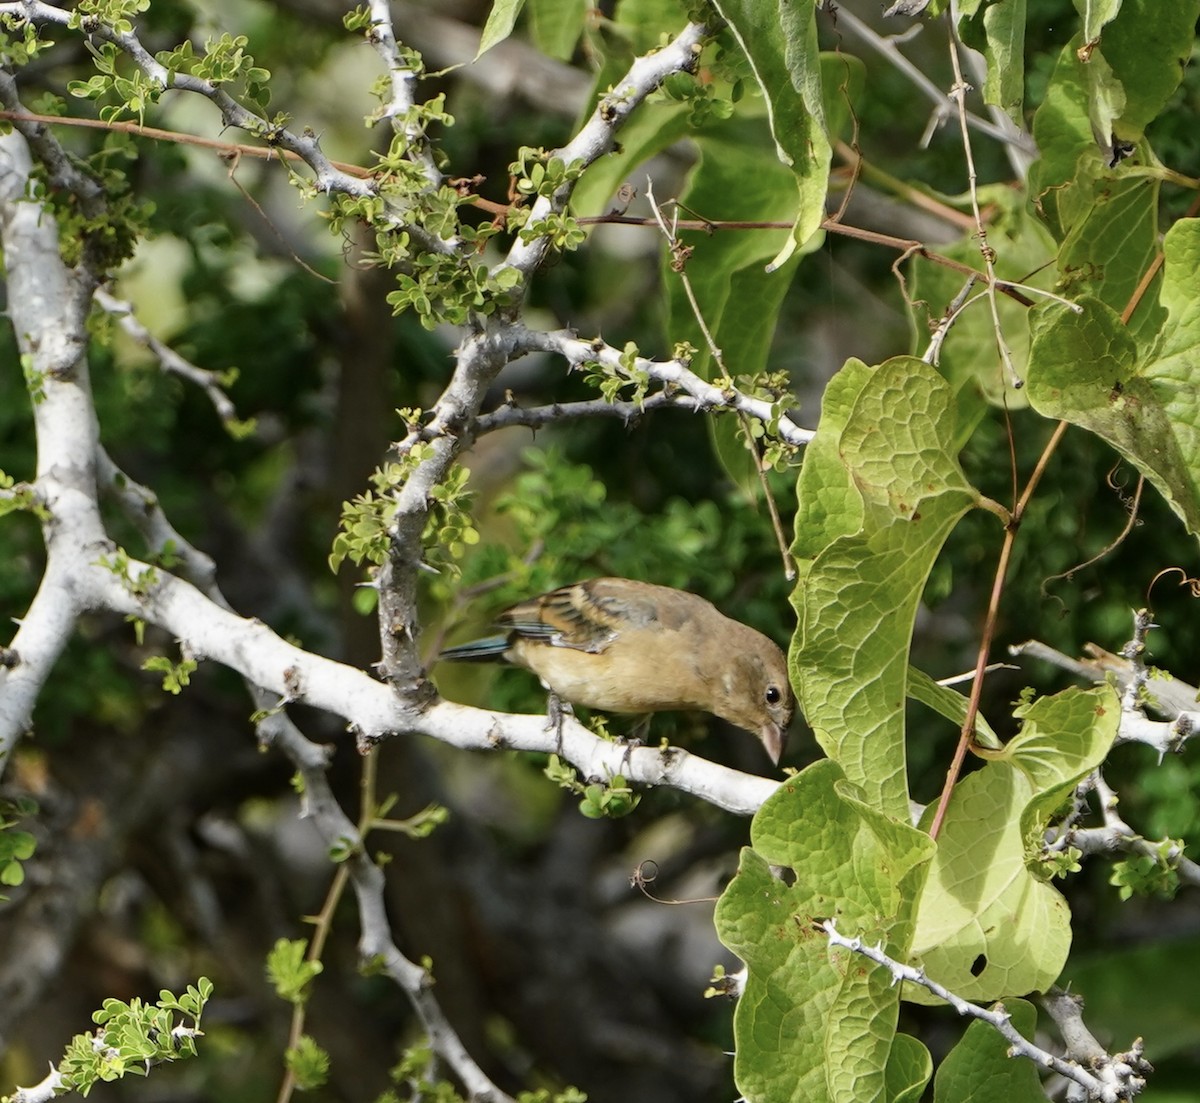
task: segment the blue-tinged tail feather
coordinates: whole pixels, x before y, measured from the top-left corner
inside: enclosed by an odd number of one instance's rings
[[[509,648],[511,642],[507,636],[499,635],[471,641],[445,649],[439,653],[438,660],[472,662],[483,662],[501,659]]]

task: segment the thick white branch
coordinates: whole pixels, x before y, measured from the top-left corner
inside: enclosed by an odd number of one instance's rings
[[[558,750],[556,737],[543,716],[504,714],[439,700],[423,709],[413,708],[390,687],[358,669],[305,651],[287,642],[258,620],[242,618],[213,602],[194,587],[164,571],[146,593],[139,592],[105,568],[79,562],[79,582],[90,604],[141,618],[170,632],[190,655],[218,661],[279,698],[282,703],[303,703],[343,717],[360,739],[369,743],[404,734],[423,734],[462,749],[493,750],[504,748],[551,753]],[[573,720],[564,724],[562,753],[586,778],[603,780],[618,774],[637,784],[678,788],[738,814],[752,814],[777,786],[772,780],[731,770],[678,749],[633,748],[603,740]],[[131,560],[130,571],[135,576],[149,566]]]
[[[8,311],[16,326],[16,337],[31,395],[38,442],[36,492],[51,518],[45,525],[48,551],[47,566],[36,595],[11,642],[11,665],[0,669],[0,773],[15,742],[29,728],[36,699],[71,635],[83,606],[72,590],[74,562],[100,554],[105,536],[95,508],[94,456],[99,432],[87,391],[87,369],[84,357],[84,322],[90,290],[84,278],[67,270],[60,260],[56,226],[37,203],[24,201],[32,161],[24,138],[15,131],[0,137],[0,220],[7,276]]]

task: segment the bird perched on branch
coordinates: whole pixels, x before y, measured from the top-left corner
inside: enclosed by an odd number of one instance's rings
[[[495,620],[504,633],[449,648],[438,659],[465,661],[505,660],[535,672],[549,692],[551,722],[558,720],[561,701],[610,712],[635,714],[675,710],[704,710],[757,735],[774,763],[778,763],[794,706],[784,655],[776,644],[756,630],[724,616],[707,600],[677,589],[619,578],[596,578],[557,589],[506,609]]]

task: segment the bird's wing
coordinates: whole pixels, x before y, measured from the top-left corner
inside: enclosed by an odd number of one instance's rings
[[[600,653],[625,629],[643,627],[657,619],[653,600],[640,585],[625,580],[595,579],[558,589],[512,607],[499,616],[497,623],[524,638],[593,653]]]

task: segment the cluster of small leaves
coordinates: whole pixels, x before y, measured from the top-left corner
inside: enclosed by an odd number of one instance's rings
[[[173,695],[179,695],[185,687],[190,684],[190,675],[196,671],[198,665],[195,660],[184,658],[177,663],[165,656],[153,656],[143,661],[142,670],[162,673],[163,677],[162,686],[165,691]]]
[[[450,1082],[436,1077],[438,1066],[431,1047],[426,1043],[405,1048],[399,1061],[389,1071],[389,1078],[394,1086],[377,1097],[376,1103],[399,1103],[403,1100],[427,1100],[431,1103],[463,1103],[462,1098]]]
[[[296,1043],[285,1051],[285,1065],[294,1077],[296,1088],[301,1091],[313,1090],[324,1085],[328,1079],[330,1060],[328,1053],[309,1035],[305,1034],[300,1036]]]
[[[364,5],[358,5],[343,17],[343,24],[350,32],[362,32],[368,41],[375,41],[375,27],[370,9]],[[400,67],[411,73],[414,79],[422,79],[425,75],[425,68],[422,56],[418,51],[401,43],[396,43],[396,52]],[[371,92],[386,108],[391,96],[391,82],[388,75],[379,78],[372,87]],[[432,121],[436,118],[451,126],[454,120],[442,111],[444,96],[439,94],[436,105],[431,106],[426,116],[426,121]],[[377,111],[366,117],[366,125],[371,126],[382,117],[382,111]]]
[[[517,1094],[517,1103],[587,1103],[588,1098],[586,1093],[573,1086],[568,1086],[554,1093],[549,1089],[544,1088],[532,1091],[524,1091]]]
[[[740,81],[731,86],[699,81],[689,74],[678,73],[666,78],[658,92],[664,100],[688,105],[688,122],[691,127],[699,129],[732,117],[735,103],[741,98],[744,86]]]
[[[152,566],[143,567],[134,576],[132,559],[124,548],[118,547],[112,554],[103,556],[95,564],[105,568],[117,578],[129,594],[139,599],[147,597],[160,580],[159,572]]]
[[[631,813],[640,803],[641,795],[630,788],[622,774],[613,775],[607,782],[582,783],[578,779],[577,772],[556,754],[551,754],[544,772],[546,776],[561,787],[581,797],[580,811],[584,816],[594,819],[609,818],[614,819],[623,817]]]
[[[410,137],[415,134],[424,135],[431,124],[438,123],[447,127],[453,126],[454,118],[445,110],[445,93],[439,92],[428,100],[410,105],[403,114],[396,119],[398,126]],[[414,55],[415,51],[408,51],[410,57]]]
[[[1072,846],[1067,846],[1059,850],[1044,848],[1039,856],[1036,864],[1033,868],[1040,868],[1044,875],[1050,878],[1064,878],[1069,874],[1081,872],[1082,866],[1079,860],[1083,855],[1080,850]]]
[[[627,399],[640,406],[648,393],[650,377],[646,370],[638,367],[639,349],[634,342],[628,341],[619,357],[620,368],[615,368],[598,361],[587,361],[582,365],[586,381],[597,388],[608,403],[616,402],[625,388],[633,388]]]
[[[358,566],[368,563],[378,566],[386,562],[390,541],[387,529],[394,512],[394,503],[367,491],[352,500],[343,503],[338,533],[334,539],[328,562],[331,570],[336,574],[344,560],[349,559]]]
[[[21,863],[32,857],[36,848],[36,841],[33,835],[26,831],[17,829],[17,825],[21,819],[36,815],[38,806],[31,798],[22,797],[12,800],[0,800],[0,886],[15,887],[24,882],[24,870]],[[8,899],[0,895],[0,900]]]
[[[248,39],[243,35],[234,36],[226,32],[217,39],[206,40],[204,55],[197,55],[191,41],[186,40],[172,50],[159,52],[155,58],[170,72],[172,80],[177,73],[189,74],[219,86],[242,81],[239,97],[247,101],[260,111],[265,111],[271,99],[267,83],[271,77],[268,70],[254,64],[254,59],[246,50]]]
[[[368,5],[359,4],[343,16],[343,24],[348,31],[369,33],[374,19]]]
[[[584,165],[578,160],[568,163],[560,156],[540,148],[521,147],[516,161],[512,162],[509,167],[517,195],[531,198],[537,196],[551,198],[562,188],[577,181],[583,175]]]
[[[37,26],[17,16],[6,14],[0,17],[0,62],[7,68],[20,68],[38,56],[52,42],[39,37]]]
[[[86,1097],[97,1082],[118,1080],[127,1074],[146,1075],[153,1064],[196,1056],[195,1038],[201,1036],[200,1025],[203,1008],[213,992],[213,985],[206,977],[202,977],[179,997],[163,989],[155,1006],[151,1006],[136,998],[128,1003],[109,998],[92,1018],[102,1029],[74,1036],[58,1069],[66,1087]],[[183,1023],[176,1025],[175,1014],[182,1017]]]
[[[763,399],[772,403],[767,420],[748,419],[749,434],[761,452],[763,466],[780,472],[798,463],[800,450],[797,446],[782,439],[779,434],[779,420],[794,410],[796,402],[790,388],[790,382],[785,370],[737,376],[737,385],[742,392],[750,396]]]
[[[129,177],[122,165],[136,161],[137,151],[130,136],[114,132],[106,134],[102,148],[90,157],[77,162],[78,167],[89,174],[104,189],[105,201],[101,208],[86,214],[74,193],[46,185],[40,165],[33,168],[33,195],[53,212],[58,229],[60,254],[67,265],[73,267],[84,261],[96,272],[108,272],[130,257],[147,229],[155,208],[153,202],[137,198],[132,191]]]
[[[1177,868],[1177,856],[1183,852],[1182,840],[1165,839],[1153,845],[1156,853],[1132,855],[1115,862],[1108,882],[1117,888],[1121,900],[1127,900],[1134,895],[1153,896],[1172,899],[1180,886]]]
[[[377,192],[363,196],[334,195],[329,216],[332,232],[344,233],[347,222],[361,220],[376,228],[376,247],[369,259],[374,263],[397,270],[397,289],[386,297],[396,314],[412,309],[424,327],[430,330],[440,324],[465,325],[472,317],[492,315],[498,306],[509,301],[521,275],[505,267],[493,273],[474,256],[485,241],[500,231],[491,224],[475,227],[461,225],[457,210],[469,198],[450,186],[430,187],[423,165],[413,158],[411,147],[403,133],[396,134],[386,154],[381,154],[375,174]],[[407,226],[420,227],[433,237],[461,245],[451,252],[427,252],[414,248],[413,233],[394,224],[395,211],[403,209]],[[440,97],[416,107],[423,125],[435,117],[448,122],[450,117],[439,111]]]
[[[389,530],[395,509],[393,494],[404,482],[414,469],[432,455],[432,446],[425,442],[415,442],[400,461],[386,465],[376,470],[371,480],[376,490],[366,492],[343,504],[338,534],[335,536],[328,561],[330,569],[336,573],[347,558],[360,567],[365,563],[379,566],[386,562],[391,542]]]
[[[450,556],[450,561],[438,556],[444,565],[457,569],[454,563],[465,555],[467,548],[479,543],[480,537],[468,510],[471,493],[467,488],[469,472],[461,466],[454,466],[443,481],[430,490],[430,509],[424,537],[426,547],[441,549]]]
[[[96,100],[111,96],[116,102],[103,105],[98,114],[103,121],[114,122],[127,114],[137,117],[139,124],[143,123],[146,108],[157,102],[164,88],[140,69],[134,68],[126,75],[120,73],[118,64],[123,54],[114,43],[105,42],[92,49],[93,64],[98,72],[87,80],[73,80],[68,83],[68,92],[76,98]]]
[[[47,520],[49,516],[43,504],[32,487],[27,484],[17,485],[12,477],[0,469],[0,517],[13,512],[30,512],[41,520]]]
[[[280,998],[295,1005],[303,1005],[310,995],[309,986],[314,978],[324,969],[320,960],[307,960],[308,942],[304,939],[292,939],[280,938],[275,943],[266,960],[266,975]]]
[[[339,534],[335,536],[328,563],[335,573],[347,558],[357,565],[368,563],[378,566],[385,562],[390,548],[390,526],[395,512],[395,495],[415,468],[431,456],[432,446],[425,442],[416,442],[402,460],[378,468],[371,479],[375,489],[343,504]],[[423,537],[431,561],[436,560],[438,566],[457,572],[457,562],[480,538],[468,510],[471,495],[467,488],[468,474],[464,468],[453,467],[444,481],[431,489],[429,496],[429,510]]]
[[[147,11],[150,6],[150,0],[80,0],[74,11],[68,24],[72,28],[88,31],[99,25],[107,26],[117,33],[122,35],[131,33],[133,29],[133,18]]]
[[[376,154],[376,165],[372,173],[379,186],[380,194],[412,205],[419,214],[416,220],[429,229],[437,231],[440,222],[442,232],[453,232],[457,227],[456,209],[460,201],[459,193],[448,187],[429,189],[424,166],[412,156],[412,149],[404,132],[397,132],[393,136],[387,150]],[[384,259],[393,263],[408,256],[384,254]],[[380,242],[380,249],[385,250],[388,245],[386,237]]]
[[[465,325],[476,315],[488,316],[510,298],[510,294],[520,281],[520,274],[512,268],[501,268],[494,274],[483,264],[462,256],[437,253],[421,253],[412,258],[409,271],[397,275],[397,289],[386,296],[396,315],[412,308],[424,328],[433,330],[438,324]]]
[[[587,233],[574,217],[565,212],[549,213],[535,222],[526,222],[520,233],[521,240],[527,244],[536,239],[545,238],[553,249],[564,251],[570,251],[576,249],[586,241]]]

